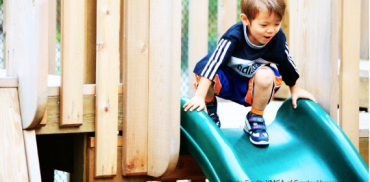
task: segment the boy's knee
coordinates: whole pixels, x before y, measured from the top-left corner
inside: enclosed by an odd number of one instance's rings
[[[271,69],[259,69],[256,74],[254,79],[254,83],[260,87],[261,88],[268,88],[270,89],[272,85],[274,80],[274,76],[275,76]]]

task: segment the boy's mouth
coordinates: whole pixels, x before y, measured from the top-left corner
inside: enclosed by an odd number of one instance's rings
[[[267,41],[271,40],[272,36],[264,36],[264,39]]]

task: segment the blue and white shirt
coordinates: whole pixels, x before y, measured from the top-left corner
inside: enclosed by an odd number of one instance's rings
[[[249,78],[252,77],[261,66],[272,63],[276,64],[284,82],[288,85],[291,86],[295,85],[296,81],[299,77],[299,73],[290,55],[285,35],[281,28],[279,31],[267,44],[260,46],[256,46],[249,41],[247,35],[247,28],[241,21],[231,27],[219,40],[216,50],[210,53],[197,63],[194,69],[194,73],[212,80],[215,76],[218,69],[224,66],[228,66],[241,75]]]

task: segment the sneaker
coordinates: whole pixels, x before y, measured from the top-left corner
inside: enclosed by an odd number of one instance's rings
[[[265,121],[263,117],[263,116],[258,115],[254,114],[250,115],[249,112],[246,117],[245,122],[244,131],[250,134],[250,141],[255,145],[268,145],[269,143],[269,136],[266,129]]]
[[[218,116],[217,111],[217,99],[215,99],[213,103],[207,104],[206,105],[208,113],[208,114],[215,123],[219,128],[221,127],[221,123]]]

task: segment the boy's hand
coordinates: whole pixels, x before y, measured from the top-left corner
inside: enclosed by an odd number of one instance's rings
[[[299,98],[303,98],[311,100],[317,103],[317,102],[314,96],[308,92],[300,88],[296,85],[291,87],[290,88],[292,100],[292,103],[295,110],[297,106],[297,101]]]
[[[207,111],[205,103],[205,99],[200,96],[194,96],[192,99],[183,106],[184,110],[187,111],[190,109],[190,111],[192,111],[196,109],[197,109],[198,112],[204,109],[207,114]]]

